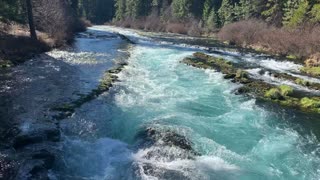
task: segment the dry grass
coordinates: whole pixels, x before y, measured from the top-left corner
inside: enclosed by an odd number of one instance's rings
[[[27,26],[16,23],[10,22],[12,23],[6,22],[0,22],[0,61],[10,61],[11,63],[16,64],[23,62],[35,54],[41,53],[49,50],[51,45],[53,47],[54,39],[50,38],[48,34],[41,32],[37,32],[39,40],[34,40],[29,37],[30,34]]]

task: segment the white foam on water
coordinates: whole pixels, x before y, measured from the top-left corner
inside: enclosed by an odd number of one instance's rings
[[[57,59],[59,59],[71,64],[95,64],[104,63],[98,61],[97,58],[106,58],[110,57],[110,55],[101,53],[83,52],[73,52],[58,50],[54,50],[47,53],[48,55],[53,57]]]
[[[266,60],[262,60],[259,62],[261,66],[262,66],[269,69],[276,70],[282,72],[292,71],[295,72],[299,72],[299,69],[302,68],[302,65],[296,64],[292,62],[286,61],[277,61],[272,59],[268,59]]]
[[[307,87],[299,85],[294,82],[287,80],[280,79],[270,75],[270,74],[268,71],[261,75],[260,73],[262,69],[258,68],[254,68],[256,69],[250,69],[246,70],[251,76],[252,77],[256,79],[260,79],[268,83],[276,85],[288,85],[296,89],[301,90],[306,92],[310,92],[318,94],[320,93],[320,91],[316,90],[310,89]]]
[[[231,164],[227,162],[221,158],[216,156],[203,156],[195,157],[195,159],[180,158],[172,159],[172,156],[180,156],[185,152],[178,148],[170,147],[151,147],[146,149],[140,150],[137,153],[133,155],[134,161],[139,167],[140,171],[145,180],[151,177],[155,179],[160,179],[154,175],[161,174],[168,172],[174,172],[178,173],[182,176],[192,179],[196,179],[203,178],[207,177],[206,173],[210,172],[211,173],[215,172],[219,173],[223,172],[227,173],[236,172],[241,169],[235,165]],[[145,166],[152,167],[157,173],[153,175],[146,172],[144,168]],[[157,156],[150,158],[150,154],[158,153],[156,152],[168,153],[167,157],[160,154]]]

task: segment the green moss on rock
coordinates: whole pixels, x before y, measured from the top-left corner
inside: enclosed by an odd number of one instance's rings
[[[301,106],[301,107],[306,108],[320,108],[320,98],[315,98],[317,97],[312,98],[304,97],[306,98],[302,98],[300,102]]]
[[[273,88],[269,90],[265,93],[264,97],[269,98],[273,100],[279,100],[284,99],[282,94],[280,90],[277,88]]]
[[[278,87],[280,91],[282,96],[289,96],[293,94],[293,88],[287,85],[282,85]]]
[[[120,64],[120,66],[107,71],[105,73],[103,77],[100,81],[100,82],[99,86],[95,89],[93,89],[90,93],[83,95],[82,95],[77,99],[69,103],[64,104],[60,106],[58,106],[51,108],[51,110],[56,111],[60,111],[61,113],[54,117],[58,120],[64,119],[71,116],[74,113],[75,109],[81,107],[83,104],[92,100],[98,96],[106,92],[112,87],[114,82],[118,80],[118,76],[114,75],[117,73],[121,72],[121,71],[126,64]]]
[[[301,71],[307,74],[314,76],[320,76],[320,67],[304,67],[300,69]]]
[[[309,86],[312,84],[308,81],[304,80],[300,78],[297,78],[295,81],[296,84],[304,86]]]
[[[0,68],[8,68],[13,66],[13,65],[10,61],[0,60]]]

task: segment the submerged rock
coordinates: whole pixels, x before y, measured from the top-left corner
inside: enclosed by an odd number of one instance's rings
[[[137,44],[131,40],[126,36],[122,34],[118,33],[116,34],[122,39],[126,41],[131,44]]]
[[[192,145],[192,144],[186,137],[169,130],[163,131],[161,131],[155,128],[149,127],[151,128],[147,128],[143,134],[145,134],[145,137],[151,140],[155,143],[161,141],[162,144],[166,146],[175,146],[185,150],[193,150]]]
[[[201,155],[197,152],[196,152],[191,141],[185,136],[178,133],[173,130],[160,128],[156,127],[148,127],[139,133],[137,138],[141,139],[142,143],[138,145],[139,149],[139,157],[138,157],[141,161],[134,165],[140,175],[152,176],[153,177],[158,177],[162,179],[190,179],[182,171],[171,169],[164,166],[159,166],[159,164],[173,163],[176,161],[191,160],[195,160],[197,156]]]
[[[55,159],[55,155],[52,153],[44,149],[43,150],[39,150],[41,151],[35,153],[32,157],[34,159],[38,159],[43,161],[44,163],[44,167],[48,169],[51,169],[53,166]]]
[[[71,102],[56,106],[51,108],[52,111],[57,111],[61,113],[59,113],[53,117],[54,119],[59,120],[65,119],[72,116],[74,114],[75,110],[75,109],[80,107],[84,104],[94,99],[100,95],[108,91],[112,87],[114,82],[118,81],[118,77],[116,74],[120,73],[127,64],[127,63],[123,62],[118,65],[118,67],[113,68],[109,70],[107,70],[100,81],[100,83],[97,88],[93,89],[90,93],[82,95],[77,99]]]
[[[46,141],[57,142],[60,140],[60,130],[56,128],[40,128],[42,129],[33,130],[35,131],[25,133],[21,133],[13,139],[13,147],[16,149],[22,148],[29,145],[39,143]]]
[[[153,147],[152,151],[148,152],[148,156],[152,157],[157,156],[162,153],[162,156],[170,156],[174,157],[177,156],[177,154],[169,154],[173,152],[167,152],[163,147],[179,149],[180,152],[181,150],[181,154],[178,154],[181,158],[193,159],[195,155],[196,156],[200,155],[201,154],[197,153],[193,147],[193,144],[187,137],[177,133],[175,131],[169,130],[158,129],[155,127],[148,127],[148,128],[139,133],[138,137],[143,139],[143,143],[144,142],[142,146],[147,147]],[[160,147],[159,149],[156,147]]]

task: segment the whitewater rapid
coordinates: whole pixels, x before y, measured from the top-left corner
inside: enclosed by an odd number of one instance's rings
[[[79,137],[66,135],[63,147],[63,163],[66,167],[62,172],[69,177],[78,177],[90,179],[156,179],[187,179],[194,180],[203,179],[258,180],[268,179],[312,180],[320,179],[320,148],[318,139],[311,130],[296,121],[307,118],[305,114],[298,114],[282,109],[261,105],[254,99],[247,97],[234,95],[234,89],[240,86],[224,79],[222,74],[211,70],[203,70],[190,67],[180,63],[183,58],[206,48],[189,47],[166,44],[162,42],[155,42],[138,34],[134,31],[105,26],[98,26],[91,29],[96,31],[117,32],[123,33],[137,42],[130,50],[129,64],[119,75],[119,80],[111,91],[105,94],[76,112],[71,120],[77,121],[73,128],[79,128]],[[275,68],[279,71],[294,72],[300,65],[284,63],[278,63],[273,60],[265,61],[260,65],[271,68]],[[90,132],[95,131],[93,135],[85,132],[84,126]],[[270,61],[277,64],[270,66]],[[250,60],[251,57],[241,57]]]

